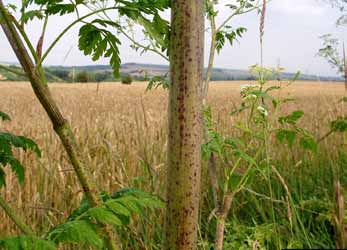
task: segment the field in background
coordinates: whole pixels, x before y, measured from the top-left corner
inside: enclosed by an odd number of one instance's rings
[[[83,152],[83,156],[102,190],[110,191],[129,186],[135,186],[164,196],[164,169],[166,157],[166,142],[167,126],[166,122],[167,92],[159,89],[145,93],[146,83],[134,83],[130,86],[112,83],[102,83],[98,93],[96,84],[51,84],[52,93],[62,109],[65,116],[72,124]],[[1,129],[16,134],[24,135],[35,140],[43,152],[42,158],[38,159],[32,154],[19,153],[26,170],[26,181],[24,187],[19,187],[14,177],[8,172],[7,187],[1,191],[10,204],[15,207],[25,215],[28,222],[43,232],[53,225],[64,220],[71,210],[77,206],[81,198],[81,192],[63,149],[46,115],[33,94],[29,84],[19,83],[0,83],[0,110],[12,116],[12,122],[0,123]],[[296,101],[288,105],[288,114],[291,110],[302,109],[306,114],[300,123],[318,138],[322,137],[328,130],[329,121],[346,114],[347,110],[345,104],[337,102],[345,95],[343,83],[324,83],[298,82],[276,94],[285,97],[296,97]],[[316,156],[308,155],[298,149],[294,151],[295,159],[289,158],[285,150],[273,145],[273,154],[282,164],[285,177],[294,193],[297,187],[291,187],[290,183],[295,180],[305,182],[309,185],[308,192],[315,186],[321,185],[324,190],[316,194],[317,199],[334,201],[334,197],[330,197],[333,187],[328,162],[338,162],[337,145],[340,145],[343,139],[341,135],[335,135],[321,144],[320,154]],[[240,102],[240,86],[249,82],[218,82],[211,85],[209,100],[212,107],[215,125],[217,129],[228,134],[233,134],[233,118],[228,115]],[[0,236],[16,233],[16,228],[0,209]],[[241,197],[233,213],[237,217],[242,217],[244,212],[240,213],[242,204]],[[152,227],[162,225],[162,218],[157,215]],[[328,246],[333,241],[323,236],[321,240]],[[137,235],[143,233],[137,225]],[[303,193],[301,198],[309,199]],[[205,186],[204,193],[205,198],[207,191]],[[303,162],[311,163],[308,167]],[[263,222],[267,215],[265,211]],[[320,170],[315,173],[315,168]]]

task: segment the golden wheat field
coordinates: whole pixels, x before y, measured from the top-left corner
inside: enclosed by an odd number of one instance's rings
[[[97,93],[97,84],[50,84],[52,92],[65,116],[72,124],[82,151],[84,159],[92,170],[93,176],[102,190],[115,190],[135,184],[144,189],[163,193],[163,182],[157,181],[163,178],[166,158],[166,130],[167,91],[159,89],[146,92],[146,83],[135,83],[131,85],[123,85],[115,83],[103,83]],[[1,129],[19,135],[24,135],[35,140],[42,151],[42,156],[39,160],[34,154],[18,152],[19,158],[26,169],[26,181],[23,187],[19,186],[12,173],[8,171],[6,188],[1,191],[5,198],[14,207],[40,232],[62,221],[80,201],[82,194],[62,147],[43,109],[35,97],[28,83],[0,83],[0,110],[10,115],[13,121],[0,123]],[[328,130],[328,122],[347,112],[346,105],[337,101],[345,95],[343,84],[334,83],[297,82],[276,94],[283,97],[296,97],[296,101],[287,105],[287,110],[302,109],[306,114],[301,122],[303,126],[311,131],[319,138]],[[233,133],[233,118],[228,115],[240,102],[240,86],[248,82],[219,82],[211,84],[209,102],[212,107],[215,125],[218,130]],[[17,232],[16,228],[0,209],[0,235],[9,235]],[[331,149],[329,140],[339,140],[338,134],[325,142],[327,150]]]

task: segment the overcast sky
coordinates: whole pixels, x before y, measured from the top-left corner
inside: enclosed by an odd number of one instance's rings
[[[264,45],[264,61],[267,66],[275,66],[279,63],[288,71],[295,71],[300,70],[304,73],[320,75],[336,75],[336,70],[332,69],[324,60],[316,56],[322,42],[318,37],[323,34],[330,33],[347,42],[347,27],[336,27],[335,21],[342,14],[319,0],[273,0],[268,6],[266,19]],[[239,42],[232,47],[228,46],[217,56],[215,66],[234,69],[246,69],[251,65],[260,62],[259,35],[259,17],[257,13],[252,13],[237,17],[229,24],[235,27],[241,26],[246,27],[248,31]],[[77,26],[59,44],[46,61],[46,65],[78,65],[95,64],[89,57],[85,57],[77,48]],[[166,62],[158,56],[148,53],[144,55],[140,55],[129,48],[129,44],[125,39],[121,39],[123,43],[120,49],[122,62],[153,63],[161,64]],[[70,17],[56,17],[49,22],[50,32],[47,36],[47,44],[74,18]],[[0,35],[0,61],[11,62],[17,61],[1,30]],[[232,4],[233,0],[220,0],[220,14],[219,23],[228,13],[228,9],[222,6],[228,3]],[[36,27],[29,30],[30,35],[36,39],[41,27],[35,22]],[[102,59],[96,64],[107,64],[108,60]],[[20,2],[16,1],[4,1],[7,3]],[[207,33],[207,45],[209,36]]]

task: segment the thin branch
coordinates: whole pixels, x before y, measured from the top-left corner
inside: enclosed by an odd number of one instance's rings
[[[145,49],[143,50],[151,51],[157,54],[163,58],[167,61],[169,61],[169,57],[168,57],[161,53],[157,50],[153,48],[149,47],[148,47],[137,42],[122,29],[119,28],[118,30],[127,38],[136,46]]]
[[[30,40],[27,35],[25,31],[24,30],[24,26],[21,24],[11,15],[12,21],[17,29],[24,40],[31,53],[33,57],[36,62],[38,61],[38,56],[34,47],[30,41]]]
[[[0,64],[0,69],[2,69],[15,74],[19,76],[26,77],[27,77],[25,73],[23,72],[21,72],[17,70],[11,68]]]
[[[260,8],[261,5],[258,5],[254,6],[254,7],[244,11],[241,11],[243,7],[244,6],[240,6],[240,8],[238,8],[235,12],[225,19],[225,20],[219,27],[218,25],[217,32],[218,32],[234,17],[238,15],[240,15],[248,13]]]
[[[203,105],[205,106],[207,103],[207,97],[209,88],[209,84],[212,76],[216,50],[216,38],[218,31],[216,27],[216,23],[215,16],[213,15],[208,19],[210,20],[211,32],[211,42],[209,58],[208,66],[206,76],[206,78],[203,85]],[[213,12],[214,10],[214,5],[212,4],[211,8]]]
[[[7,215],[25,235],[34,236],[35,234],[33,230],[25,223],[23,218],[18,215],[13,208],[9,206],[7,202],[0,196],[0,207],[4,210]]]
[[[110,8],[101,9],[85,15],[77,19],[65,28],[56,38],[48,48],[41,58],[37,63],[37,67],[40,67],[44,61],[51,51],[66,33],[73,27],[78,23],[89,17],[99,13],[102,12],[115,9],[118,9],[118,7],[108,7]]]
[[[344,64],[343,62],[344,65],[345,77],[347,77],[347,63],[346,59],[347,61],[345,49],[345,45],[343,42],[343,58]]]
[[[42,30],[41,35],[37,44],[37,47],[36,52],[38,56],[38,58],[41,58],[42,54],[43,44],[46,31],[47,28],[48,18],[50,16],[46,15],[43,26]]]
[[[335,132],[334,130],[331,130],[328,132],[323,136],[319,139],[318,140],[317,142],[319,143],[323,141]]]

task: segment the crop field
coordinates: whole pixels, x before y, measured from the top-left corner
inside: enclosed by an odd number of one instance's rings
[[[62,110],[64,115],[71,123],[82,151],[82,156],[101,190],[112,191],[127,187],[135,187],[165,197],[164,190],[167,136],[167,91],[160,89],[145,91],[146,83],[134,83],[130,85],[111,83],[101,83],[98,93],[96,84],[50,84],[52,93]],[[300,246],[299,242],[318,247],[334,247],[334,204],[335,200],[334,177],[338,176],[343,186],[347,183],[347,158],[340,149],[346,146],[345,134],[334,134],[320,142],[318,153],[307,152],[295,146],[290,149],[271,136],[268,149],[277,169],[271,178],[273,195],[269,195],[266,182],[260,178],[253,181],[248,188],[240,192],[235,198],[225,236],[225,244],[244,244],[246,237],[260,245],[278,244]],[[25,185],[20,188],[12,171],[7,171],[7,186],[0,191],[4,198],[39,232],[45,232],[54,225],[64,221],[81,200],[82,193],[65,152],[44,111],[35,97],[29,83],[0,83],[0,110],[9,114],[13,120],[0,123],[1,129],[19,135],[24,135],[35,140],[42,151],[42,157],[38,158],[32,153],[15,152],[26,169]],[[297,82],[273,94],[281,98],[295,98],[294,102],[289,102],[282,111],[282,115],[288,114],[294,110],[303,110],[306,114],[298,121],[301,127],[311,132],[315,138],[322,138],[329,130],[329,122],[347,113],[346,103],[339,101],[345,95],[343,83],[332,83]],[[238,132],[235,127],[238,121],[245,119],[244,114],[233,116],[229,113],[241,104],[240,87],[249,82],[216,82],[211,85],[209,96],[209,103],[212,109],[214,128],[225,135],[236,136]],[[157,249],[161,241],[163,219],[162,212],[154,214],[150,212],[144,221],[136,220],[127,227],[129,234],[123,237],[136,249]],[[209,249],[214,227],[207,218],[213,208],[210,200],[210,193],[205,166],[203,177],[203,189],[199,245],[200,249]],[[0,231],[2,236],[18,233],[16,226],[11,222],[2,210],[0,210]],[[271,209],[276,210],[276,219],[272,218]],[[287,243],[273,243],[282,240]],[[229,249],[238,249],[231,245]]]

